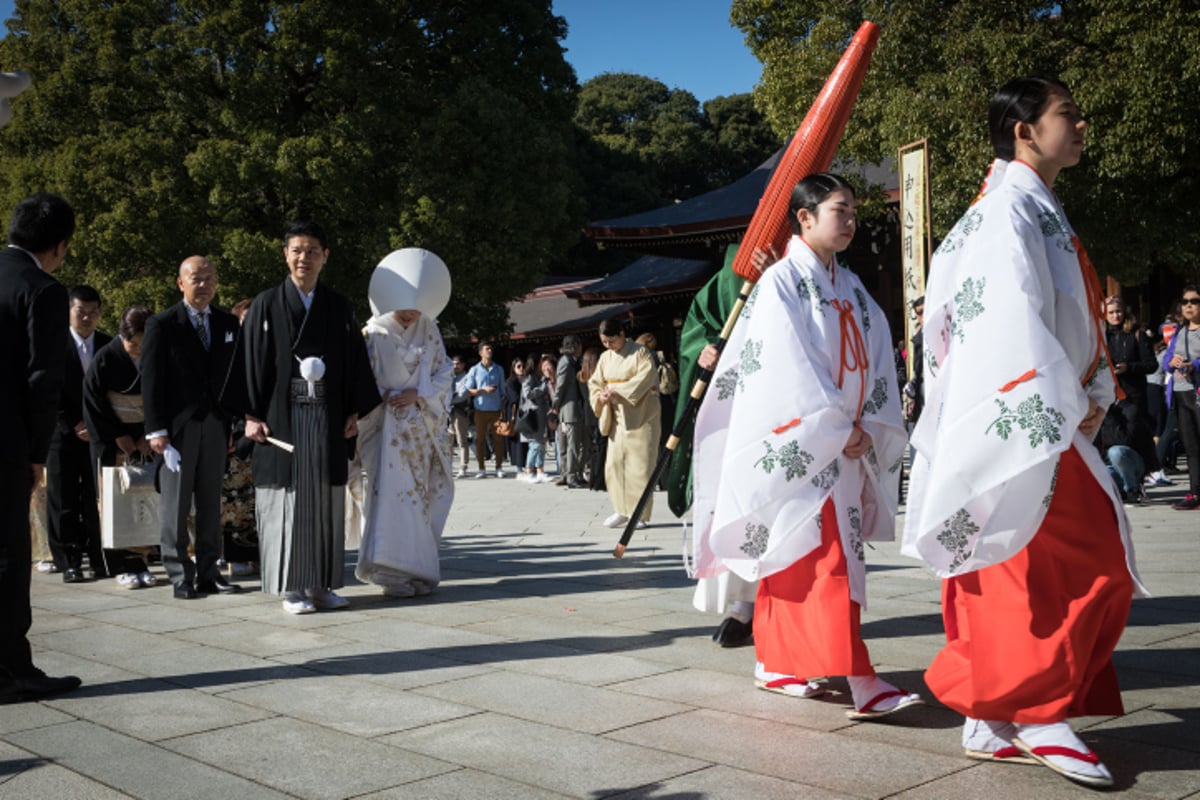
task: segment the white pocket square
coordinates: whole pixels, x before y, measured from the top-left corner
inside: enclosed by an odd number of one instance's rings
[[[225,334],[225,343],[231,343],[234,339],[234,333],[228,330]]]

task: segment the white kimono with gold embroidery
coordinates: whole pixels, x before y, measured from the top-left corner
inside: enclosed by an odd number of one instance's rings
[[[820,545],[820,512],[826,500],[832,498],[849,573],[852,599],[865,606],[864,540],[893,540],[900,460],[905,444],[889,325],[881,309],[868,295],[857,275],[838,265],[831,276],[807,244],[794,236],[784,259],[765,270],[727,344],[697,418],[694,466],[694,557],[697,577],[715,577],[728,569],[751,582],[787,568]],[[865,456],[853,460],[842,454],[856,420],[873,441]]]
[[[933,257],[925,301],[924,351],[926,407],[911,439],[916,452],[910,484],[902,553],[925,560],[940,577],[959,575],[1005,561],[1025,547],[1040,527],[1053,495],[1060,454],[1073,445],[1113,503],[1130,570],[1140,590],[1126,515],[1099,452],[1077,428],[1088,410],[1089,396],[1105,409],[1114,401],[1114,382],[1101,346],[1103,322],[1091,313],[1081,258],[1086,258],[1057,199],[1034,169],[1023,163],[995,162],[982,196],[952,229]]]
[[[384,401],[359,422],[359,454],[366,477],[362,537],[355,576],[398,594],[427,594],[440,580],[438,548],[454,495],[447,427],[447,409],[453,369],[435,321],[422,315],[405,330],[390,314],[372,318],[364,330],[370,362]],[[417,389],[418,403],[402,408],[390,407],[387,399],[407,389]]]

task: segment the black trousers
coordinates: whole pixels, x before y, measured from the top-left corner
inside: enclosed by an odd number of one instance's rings
[[[226,464],[228,434],[221,420],[213,414],[199,420],[191,420],[183,426],[171,443],[181,453],[182,465],[179,472],[172,472],[163,465],[159,470],[162,562],[172,584],[191,584],[219,577],[218,561],[222,544],[221,521],[221,493]],[[187,521],[194,502],[195,508],[194,562],[188,555],[189,535]]]
[[[46,464],[47,492],[48,543],[55,562],[60,570],[81,568],[86,554],[98,578],[107,575],[100,545],[100,525],[97,506],[96,488],[89,444],[80,440],[76,436],[56,430],[52,438]]]
[[[30,584],[31,549],[29,516],[32,485],[31,464],[0,462],[0,674],[0,684],[7,677],[30,677],[35,674],[27,634],[31,625]]]
[[[1200,496],[1200,404],[1198,404],[1196,390],[1173,391],[1173,405],[1177,415],[1179,436],[1186,451],[1189,480],[1189,493]]]

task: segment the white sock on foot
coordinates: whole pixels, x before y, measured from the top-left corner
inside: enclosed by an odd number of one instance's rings
[[[727,615],[736,619],[743,623],[749,623],[753,620],[754,607],[754,603],[746,601],[732,601],[729,605]]]
[[[963,749],[989,753],[993,753],[1005,747],[1011,746],[1012,740],[1016,733],[1016,726],[1010,722],[975,719],[967,717],[964,724],[962,735]]]

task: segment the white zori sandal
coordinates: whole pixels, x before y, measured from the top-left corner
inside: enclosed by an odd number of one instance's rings
[[[1078,737],[1066,721],[1056,723],[1036,725],[1026,724],[1016,724],[1017,734],[1013,741],[1014,745],[1033,759],[1068,779],[1087,786],[1096,787],[1107,787],[1114,784],[1111,774],[1098,758]]]
[[[791,675],[766,671],[762,663],[757,661],[755,669],[755,687],[768,691],[799,698],[809,698],[816,697],[825,693],[825,687],[818,683]]]
[[[896,687],[876,676],[847,676],[847,681],[850,687],[855,708],[846,712],[848,719],[856,721],[869,721],[892,715],[904,709],[923,704],[923,700],[919,694]],[[868,698],[860,705],[859,698]]]

